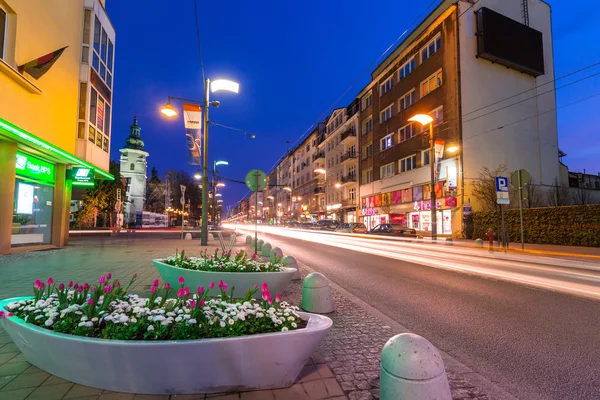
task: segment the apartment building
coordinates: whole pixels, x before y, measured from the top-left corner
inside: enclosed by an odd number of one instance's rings
[[[558,176],[556,114],[552,110],[555,103],[553,86],[546,86],[544,94],[536,95],[536,88],[552,82],[554,78],[549,6],[540,0],[509,0],[502,2],[483,0],[477,2],[449,0],[443,2],[373,71],[370,84],[359,93],[361,134],[360,181],[361,211],[360,219],[370,228],[381,223],[399,223],[423,231],[431,231],[431,163],[435,162],[436,186],[437,234],[458,235],[462,231],[463,205],[478,206],[470,188],[482,167],[495,168],[504,164],[510,172],[525,167],[540,183],[549,184]],[[435,160],[431,160],[429,137],[430,128],[408,120],[418,114],[427,114],[432,117]]]
[[[94,179],[114,179],[107,171],[109,146],[104,152],[104,136],[110,136],[110,112],[111,96],[100,94],[93,102],[91,85],[87,86],[84,97],[80,97],[82,77],[91,73],[86,62],[98,55],[98,70],[101,70],[100,61],[112,73],[114,62],[114,32],[104,10],[104,0],[28,0],[0,0],[0,117],[0,228],[0,253],[7,254],[16,246],[34,246],[43,245],[64,246],[68,241],[70,203],[72,185],[93,185]],[[101,118],[102,126],[101,156],[79,151],[78,142],[81,118],[88,119],[92,112]],[[99,39],[96,34],[96,18],[102,22]]]
[[[319,150],[318,145],[321,127],[319,126],[312,131],[299,145],[292,153],[292,189],[291,193],[292,209],[292,214],[294,218],[298,218],[302,221],[310,221],[314,219],[318,219],[319,213],[319,209],[317,201],[318,187],[318,183],[316,177],[315,169],[321,168],[320,158],[314,156],[319,154]]]

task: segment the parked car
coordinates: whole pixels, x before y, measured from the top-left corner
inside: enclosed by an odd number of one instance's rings
[[[304,223],[300,223],[297,227],[300,229],[305,229],[307,230],[314,229],[315,224],[314,224],[310,222],[306,222]]]
[[[335,232],[350,233],[367,233],[367,229],[365,225],[362,223],[344,223],[339,226],[339,227],[335,229]]]
[[[369,234],[387,236],[401,237],[416,238],[417,234],[415,229],[409,228],[400,224],[382,224],[375,226],[372,230],[368,232]]]
[[[320,220],[315,224],[315,228],[313,229],[320,230],[333,231],[337,228],[338,228],[340,224],[338,221],[332,220]]]
[[[299,226],[299,224],[295,221],[288,221],[284,223],[284,226],[288,228],[298,228]]]

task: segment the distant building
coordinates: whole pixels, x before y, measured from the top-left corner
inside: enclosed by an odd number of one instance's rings
[[[150,155],[144,149],[144,144],[140,135],[141,129],[138,123],[137,117],[134,117],[133,125],[130,128],[130,134],[126,141],[125,147],[119,150],[121,154],[120,161],[120,172],[122,177],[127,179],[127,184],[125,198],[124,215],[124,219],[127,224],[136,224],[136,211],[143,211],[146,198],[147,164],[147,157]]]

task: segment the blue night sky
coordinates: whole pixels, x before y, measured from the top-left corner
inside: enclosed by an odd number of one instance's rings
[[[210,158],[230,161],[230,166],[221,168],[221,175],[242,181],[247,171],[256,168],[268,171],[291,145],[318,120],[329,114],[332,105],[364,71],[368,71],[335,106],[346,106],[363,86],[367,84],[376,59],[430,4],[429,0],[406,2],[380,0],[375,3],[357,0],[288,2],[271,0],[258,2],[232,1],[225,3],[199,0],[199,16],[205,71],[209,79],[228,78],[241,83],[240,94],[218,93],[211,98],[221,102],[221,108],[211,110],[211,121],[256,133],[257,139],[251,140],[242,133],[214,126],[210,128]],[[107,0],[107,10],[117,32],[115,72],[112,159],[118,159],[118,149],[123,146],[134,114],[138,116],[149,157],[149,168],[156,165],[161,175],[168,169],[184,169],[194,173],[193,167],[186,165],[186,149],[182,117],[166,120],[159,112],[168,95],[196,99],[202,99],[202,81],[196,37],[193,0],[172,1],[166,6],[150,7],[160,2]],[[564,106],[600,93],[600,76],[557,90],[559,147],[569,155],[564,160],[571,170],[597,174],[600,169],[600,95],[569,106]],[[596,0],[581,0],[576,8],[567,0],[552,0],[555,62],[555,76],[559,77],[599,61],[600,30],[595,27],[595,13],[581,11],[596,9]],[[243,184],[228,183],[223,192],[226,205],[233,205],[248,192]],[[575,76],[557,82],[557,86],[600,71],[599,65]]]

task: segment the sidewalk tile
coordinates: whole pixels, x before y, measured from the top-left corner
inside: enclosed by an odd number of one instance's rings
[[[186,394],[182,395],[171,395],[171,400],[203,400],[207,397],[206,396],[205,394]]]
[[[303,367],[297,379],[298,382],[306,382],[318,379],[320,379],[320,376],[318,372],[316,367],[313,365],[308,365],[304,367]]]
[[[243,400],[274,400],[275,398],[272,390],[265,390],[263,391],[258,391],[244,392],[240,393],[240,398]]]
[[[318,372],[322,378],[330,378],[334,377],[333,373],[327,365],[328,364],[318,364],[317,363],[316,368]]]
[[[67,383],[65,384],[61,384],[45,386],[41,386],[34,390],[26,400],[60,400],[69,390],[73,385],[72,383]]]
[[[23,388],[25,389],[11,390],[13,391],[0,392],[1,396],[0,398],[3,400],[22,400],[26,399],[29,394],[35,389],[33,388]]]
[[[136,394],[133,399],[136,400],[169,400],[170,396],[168,395],[150,395]]]
[[[6,353],[0,353],[0,365],[6,363],[13,358],[19,354],[18,352],[8,352]]]
[[[29,374],[33,373],[44,372],[44,371],[32,365],[21,374]]]
[[[208,397],[212,395],[207,395],[206,399],[225,400],[236,400],[240,399],[240,394],[238,393],[235,393],[231,394],[213,394],[214,397]]]
[[[63,384],[68,383],[73,383],[58,377],[52,375],[45,381],[44,381],[42,385],[44,386],[51,385]]]
[[[111,392],[107,392],[109,393],[104,393],[97,399],[100,400],[133,400],[134,396],[134,394],[125,393]]]
[[[16,363],[4,364],[0,366],[0,377],[2,376],[17,375],[21,373],[27,369],[30,365],[30,364],[26,362],[22,362],[20,363]]]
[[[19,350],[15,343],[8,343],[7,344],[1,345],[3,347],[0,347],[0,354],[4,353],[19,352]]]
[[[26,360],[23,354],[21,353],[17,353],[17,355],[8,360],[7,363],[26,362]],[[2,353],[5,354],[13,354],[11,353]]]
[[[344,392],[335,378],[327,378],[329,379],[324,379],[323,382],[330,396],[343,396]]]
[[[6,391],[39,386],[48,378],[49,374],[44,372],[41,372],[33,374],[22,374],[18,376],[14,379],[8,384],[2,388],[2,391]]]
[[[273,390],[274,395],[276,400],[310,400],[310,398],[306,392],[301,384],[296,384],[291,387],[282,389]]]
[[[103,390],[101,389],[75,384],[63,398],[66,399],[71,399],[81,397],[96,396],[96,397],[101,395]]]
[[[11,375],[13,376],[4,376],[0,377],[0,389],[1,389],[6,385],[13,379],[17,376],[15,375]]]
[[[317,380],[313,381],[302,383],[305,390],[308,394],[311,400],[325,399],[325,398],[329,397],[326,388],[324,384],[321,380]]]

